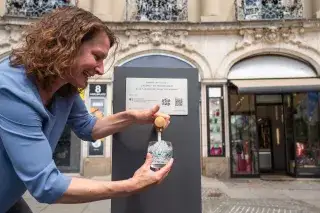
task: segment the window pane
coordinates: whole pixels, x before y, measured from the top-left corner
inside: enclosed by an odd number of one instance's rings
[[[256,103],[258,104],[262,104],[266,103],[269,104],[273,104],[271,103],[275,104],[277,103],[282,104],[282,95],[256,95]]]
[[[230,107],[231,113],[237,113],[244,112],[242,113],[249,112],[247,113],[255,111],[254,110],[254,95],[244,95],[230,94]]]
[[[209,103],[209,110],[208,108],[209,118],[209,156],[223,156],[224,154],[224,146],[222,126],[222,102],[221,97],[217,98],[210,98],[208,99]],[[221,87],[217,89],[221,90]]]
[[[304,93],[294,94],[294,104],[295,112],[294,117],[296,149],[297,170],[298,174],[303,175],[312,175],[316,173],[320,174],[320,147],[319,138],[320,134],[319,127],[319,94],[315,92],[310,92],[308,93]]]
[[[209,97],[212,98],[210,97],[215,97],[220,98],[222,96],[221,92],[221,88],[209,88]]]
[[[237,95],[230,91],[230,106],[231,110],[230,115],[231,141],[232,155],[231,153],[232,167],[232,173],[238,175],[258,174],[257,136],[256,125],[256,118],[254,108],[254,95]]]

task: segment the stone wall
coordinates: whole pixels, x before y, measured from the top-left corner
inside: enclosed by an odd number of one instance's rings
[[[216,158],[210,157],[205,157],[203,158],[202,159],[202,175],[209,177],[220,179],[226,179],[230,178],[230,163],[229,158],[221,157],[214,157]]]
[[[102,176],[106,176],[111,174],[111,158],[97,157],[88,157],[83,160],[83,171],[81,175],[82,175],[85,177]]]

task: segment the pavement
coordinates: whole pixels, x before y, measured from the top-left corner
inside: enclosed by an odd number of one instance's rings
[[[202,177],[202,213],[267,213],[271,212],[284,213],[320,213],[320,181],[316,180],[296,179],[288,181],[269,181],[258,179],[232,179],[224,181],[206,177]],[[111,204],[110,200],[89,203],[85,204],[51,205],[41,204],[36,201],[30,194],[26,193],[24,197],[27,202],[35,213],[104,213],[111,213]],[[110,176],[106,177],[94,177],[91,179],[110,180]]]

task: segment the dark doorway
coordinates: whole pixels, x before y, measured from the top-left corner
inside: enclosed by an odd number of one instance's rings
[[[261,173],[265,172],[284,173],[286,172],[286,152],[284,132],[283,115],[283,104],[268,104],[266,105],[257,105],[257,129],[258,133],[259,153],[259,165]]]
[[[65,173],[79,173],[80,171],[80,157],[81,145],[81,141],[75,134],[68,125],[66,125],[57,145],[57,146],[53,154],[53,158],[59,170]]]

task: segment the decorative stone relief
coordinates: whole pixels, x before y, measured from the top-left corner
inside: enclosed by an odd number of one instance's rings
[[[188,31],[164,31],[166,30],[156,31],[144,30],[140,31],[136,30],[125,31],[126,38],[127,36],[127,41],[122,42],[123,44],[120,49],[120,52],[125,52],[139,45],[144,44],[150,44],[154,46],[154,47],[158,47],[162,45],[171,45],[177,48],[182,49],[187,52],[191,52],[190,53],[195,51],[193,47],[189,44],[187,44],[186,39],[187,34],[188,36]]]
[[[7,49],[20,42],[23,35],[22,30],[18,27],[13,27],[6,25],[8,26],[4,26],[1,30],[0,28],[0,54],[1,54],[8,50]]]
[[[9,41],[10,33],[6,30],[0,30],[0,48],[2,48],[7,47],[11,45]]]
[[[304,33],[304,28],[284,28],[271,27],[267,28],[245,29],[240,30],[239,34],[243,37],[241,41],[237,42],[235,47],[235,51],[243,49],[247,47],[261,43],[265,43],[266,44],[271,45],[279,43],[285,43],[295,45],[300,48],[308,49],[320,54],[320,53],[317,49],[312,47],[305,43],[304,44],[302,36]]]

